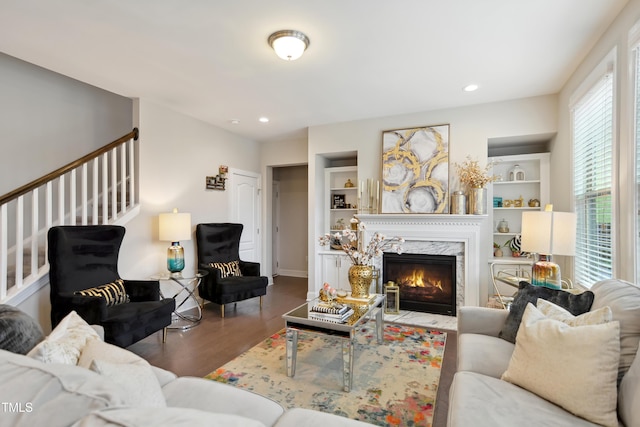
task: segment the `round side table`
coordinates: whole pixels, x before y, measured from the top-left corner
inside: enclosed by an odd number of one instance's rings
[[[160,289],[160,293],[163,298],[167,297],[172,298],[176,301],[176,307],[173,316],[173,321],[171,325],[166,328],[173,329],[187,330],[198,325],[202,318],[202,313],[200,305],[195,294],[197,288],[201,281],[208,273],[207,271],[199,271],[195,273],[188,274],[163,272],[152,277],[152,279],[162,281],[171,281],[179,285],[180,289],[172,296],[165,296]],[[188,300],[192,300],[195,304],[197,310],[197,314],[182,314],[179,310]]]

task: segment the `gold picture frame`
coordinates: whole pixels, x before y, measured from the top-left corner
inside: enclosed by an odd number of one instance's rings
[[[381,213],[431,213],[436,214],[447,213],[449,208],[449,124],[429,126],[384,131],[382,145],[382,186]]]

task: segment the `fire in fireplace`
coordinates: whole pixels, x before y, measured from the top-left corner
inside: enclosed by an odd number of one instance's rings
[[[399,286],[400,309],[456,316],[456,257],[444,255],[416,254],[406,254],[384,253],[383,258],[383,284],[391,280]]]

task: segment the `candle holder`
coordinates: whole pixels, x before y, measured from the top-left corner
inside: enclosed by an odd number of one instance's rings
[[[358,213],[367,214],[377,214],[380,200],[380,182],[377,180],[371,179],[367,179],[359,182],[357,201]]]
[[[389,314],[400,314],[399,300],[400,302],[399,293],[399,287],[392,281],[388,281],[385,285],[384,291],[386,295],[386,301],[384,311],[384,313]]]

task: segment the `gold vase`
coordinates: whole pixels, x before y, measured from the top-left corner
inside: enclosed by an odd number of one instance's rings
[[[369,296],[369,291],[373,278],[373,270],[372,266],[366,265],[353,265],[349,268],[348,277],[351,289],[351,296],[355,298],[365,298]]]

